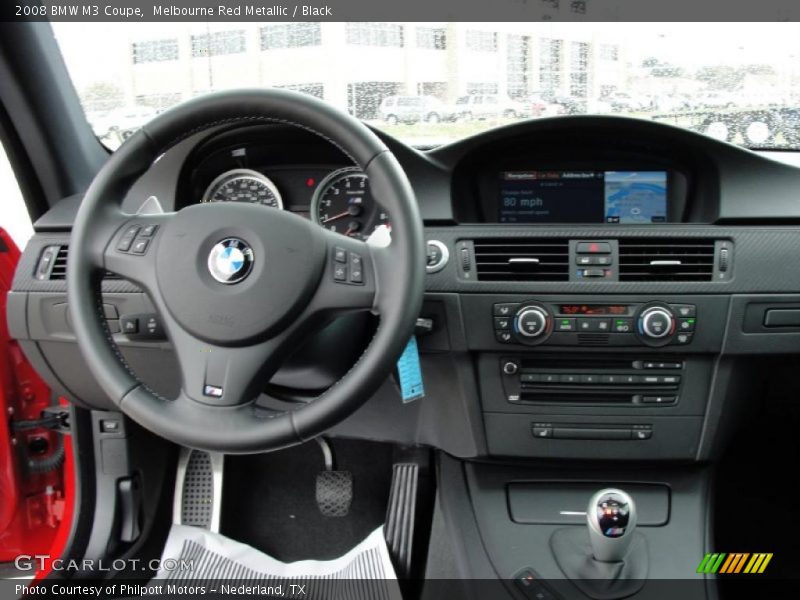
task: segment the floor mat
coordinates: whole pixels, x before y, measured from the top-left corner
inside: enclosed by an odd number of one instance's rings
[[[353,440],[331,440],[337,468],[351,472],[353,476],[353,502],[346,517],[326,517],[320,513],[315,496],[316,475],[324,468],[323,456],[316,441],[277,452],[255,455],[226,457],[222,507],[221,533],[247,544],[280,560],[288,562],[307,559],[327,560],[344,554],[384,522],[391,481],[393,460],[392,447],[387,444]]]
[[[401,600],[400,592],[384,538],[383,529],[379,527],[341,557],[326,561],[302,561],[287,563],[279,561],[246,545],[201,528],[173,524],[161,560],[164,567],[157,575],[157,579],[188,585],[202,582],[208,593],[235,593],[223,586],[248,586],[251,593],[290,597],[294,596],[318,600],[358,599],[381,600]]]

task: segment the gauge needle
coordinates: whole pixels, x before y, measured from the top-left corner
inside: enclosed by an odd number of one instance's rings
[[[328,218],[321,222],[324,224],[328,223],[346,216],[350,215],[349,209],[337,215]]]

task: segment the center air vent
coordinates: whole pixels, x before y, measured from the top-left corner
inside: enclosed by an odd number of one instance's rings
[[[510,281],[514,282],[543,281],[569,281],[569,243],[568,239],[527,238],[509,239],[505,237],[474,240],[474,251],[479,281]]]
[[[715,239],[680,239],[646,238],[626,239],[619,239],[619,281],[712,281],[714,272]]]

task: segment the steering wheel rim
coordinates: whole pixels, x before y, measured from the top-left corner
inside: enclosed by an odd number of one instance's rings
[[[160,115],[125,141],[98,173],[81,203],[72,231],[67,276],[69,308],[76,339],[92,374],[115,405],[133,420],[161,436],[186,446],[230,453],[260,452],[291,446],[317,436],[356,410],[384,382],[409,339],[423,299],[425,254],[423,228],[413,191],[399,163],[378,137],[361,122],[312,97],[287,90],[258,90],[221,92],[194,99]],[[122,212],[122,201],[133,183],[159,156],[185,138],[216,125],[258,123],[288,124],[306,129],[340,148],[369,178],[372,193],[392,216],[392,242],[382,249],[328,231],[290,213],[234,203],[199,205],[163,215],[133,215]],[[274,412],[255,404],[258,393],[278,365],[281,354],[330,316],[352,310],[371,310],[381,317],[374,336],[354,366],[319,398],[290,412]],[[167,400],[148,388],[126,363],[104,320],[99,284],[105,270],[116,272],[140,285],[156,307],[180,364],[182,383],[178,398]],[[224,255],[237,252],[235,267],[244,261],[249,268],[240,281],[220,281],[212,263],[230,238],[242,243]],[[137,242],[150,226],[156,226],[142,255],[120,249],[134,226]],[[339,280],[345,264],[345,281]]]

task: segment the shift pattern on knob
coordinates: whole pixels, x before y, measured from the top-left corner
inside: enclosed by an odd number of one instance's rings
[[[596,508],[596,514],[600,531],[605,537],[616,538],[624,535],[628,526],[630,514],[630,506],[628,502],[619,495],[613,492],[610,492],[599,498]]]

